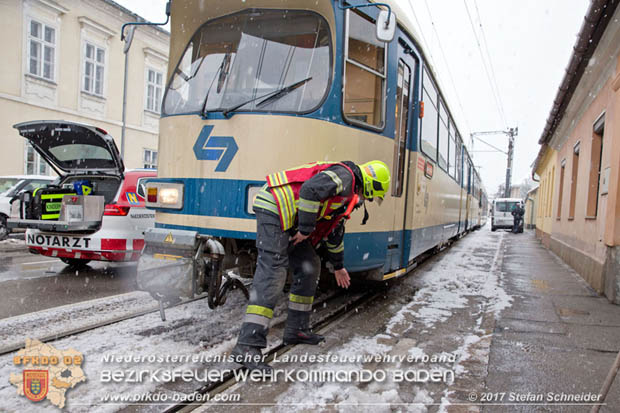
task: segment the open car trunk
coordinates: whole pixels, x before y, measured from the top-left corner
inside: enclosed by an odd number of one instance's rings
[[[8,227],[13,228],[33,228],[45,231],[60,232],[94,232],[100,228],[105,205],[113,202],[116,197],[123,178],[124,166],[112,137],[103,130],[89,125],[60,121],[34,121],[14,125],[21,135],[28,140],[33,147],[60,175],[59,183],[20,194],[19,219],[8,219]]]

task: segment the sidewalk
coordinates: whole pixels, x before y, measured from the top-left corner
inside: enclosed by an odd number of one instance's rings
[[[542,395],[546,399],[551,391],[556,398],[563,394],[597,394],[620,348],[620,306],[610,304],[607,299],[598,295],[569,267],[536,240],[532,230],[520,235],[505,234],[503,270],[503,287],[513,298],[512,306],[501,313],[496,322],[490,353],[486,390],[490,392],[512,392],[522,394]],[[510,411],[536,412],[541,411],[588,412],[591,406],[555,406],[516,406]],[[620,412],[620,377],[617,377],[606,399],[607,406],[600,410],[606,412]],[[501,411],[494,407],[490,406],[482,410],[488,412]]]

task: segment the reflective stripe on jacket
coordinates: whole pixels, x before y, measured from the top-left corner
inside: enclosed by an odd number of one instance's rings
[[[330,220],[335,212],[342,208],[346,208],[352,200],[355,186],[355,178],[352,170],[346,165],[342,163],[317,162],[272,174],[267,176],[267,188],[273,197],[273,201],[264,195],[262,189],[257,197],[255,205],[273,212],[273,202],[280,217],[281,227],[284,232],[294,226],[298,210],[304,212],[316,214],[318,220]],[[343,183],[336,173],[325,169],[335,165],[339,165],[345,168],[350,173],[353,180],[351,193],[346,196],[338,195],[319,201],[300,198],[300,191],[303,184],[316,175],[323,172],[329,176],[337,187],[337,194],[343,190]]]

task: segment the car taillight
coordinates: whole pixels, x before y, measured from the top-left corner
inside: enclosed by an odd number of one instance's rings
[[[147,201],[152,203],[156,203],[157,201],[157,188],[151,187],[147,189]]]
[[[121,206],[114,204],[107,204],[109,205],[105,205],[104,211],[104,215],[109,216],[125,216],[129,213],[130,207],[127,207]]]

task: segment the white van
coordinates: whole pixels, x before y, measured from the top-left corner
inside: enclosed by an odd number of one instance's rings
[[[519,198],[497,198],[492,202],[491,215],[491,230],[496,232],[496,229],[513,229],[514,219],[511,212],[515,206],[523,201]]]

